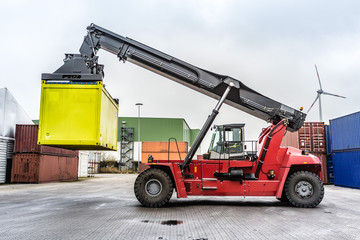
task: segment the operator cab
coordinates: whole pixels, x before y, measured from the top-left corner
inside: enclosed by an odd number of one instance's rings
[[[229,124],[225,125],[216,125],[212,128],[214,131],[208,152],[202,156],[205,159],[227,159],[246,160],[244,159],[252,160],[256,160],[256,141],[245,141],[244,136],[244,128],[245,124]]]

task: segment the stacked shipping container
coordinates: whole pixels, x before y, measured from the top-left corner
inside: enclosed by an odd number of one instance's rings
[[[334,184],[334,173],[333,162],[333,158],[331,152],[332,152],[331,145],[331,144],[330,126],[326,125],[325,128],[326,149],[327,161],[328,180],[328,181],[330,184]]]
[[[331,153],[333,161],[334,175],[334,181],[335,185],[356,188],[360,188],[360,112],[351,114],[336,119],[330,120],[330,137]]]
[[[327,184],[328,183],[327,162],[326,149],[325,126],[324,122],[305,122],[302,128],[298,130],[299,136],[299,142],[300,146],[298,147],[302,150],[306,150],[310,152],[309,153],[314,155],[318,157],[322,163],[321,176],[322,181]]]
[[[14,152],[11,175],[11,183],[17,183],[21,182],[30,183],[36,183],[54,181],[62,181],[77,180],[78,172],[78,151],[75,151],[52,147],[46,146],[41,146],[37,145],[38,133],[38,125],[17,125],[16,128]]]
[[[322,163],[321,179],[324,183],[328,183],[327,164],[326,147],[325,130],[325,126],[323,122],[305,122],[302,128],[298,131],[293,133],[287,132],[282,141],[281,146],[289,146],[309,151],[309,153],[314,155],[318,157]]]

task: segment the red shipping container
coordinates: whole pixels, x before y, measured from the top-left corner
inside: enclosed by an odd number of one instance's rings
[[[298,131],[294,132],[287,131],[285,135],[282,140],[281,145],[281,146],[286,147],[292,147],[300,149],[299,148],[299,138]]]
[[[328,180],[327,163],[327,157],[326,153],[312,152],[309,153],[313,155],[314,155],[319,158],[322,164],[321,173],[320,177],[324,184],[328,184]]]
[[[38,136],[38,125],[16,125],[15,143],[14,148],[14,153],[34,153],[38,154],[57,155],[63,156],[78,157],[78,151],[69,150],[65,149],[48,146],[40,145],[37,144]]]
[[[300,149],[304,150],[308,150],[310,152],[314,152],[325,153],[326,151],[325,130],[325,124],[322,122],[305,122],[302,128],[300,128],[298,132],[299,134],[299,145]]]
[[[303,126],[296,132],[287,132],[282,141],[281,146],[289,146],[297,148],[303,150],[307,150],[312,153],[314,152],[321,153],[326,153],[326,149],[325,126],[323,122],[305,122]]]
[[[71,157],[51,155],[33,154],[14,154],[13,159],[11,177],[11,183],[37,183],[59,181],[70,181],[78,179],[78,157]]]

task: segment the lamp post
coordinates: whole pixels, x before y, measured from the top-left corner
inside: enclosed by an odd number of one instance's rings
[[[138,172],[140,172],[140,165],[141,151],[140,146],[141,148],[140,133],[140,107],[144,104],[140,103],[137,103],[134,105],[138,106]]]

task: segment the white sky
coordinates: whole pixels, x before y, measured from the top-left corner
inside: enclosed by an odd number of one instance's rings
[[[27,112],[34,119],[38,119],[41,81],[41,73],[51,73],[61,66],[64,53],[77,53],[89,24],[94,23],[121,35],[129,37],[185,61],[210,71],[234,77],[255,90],[280,102],[295,108],[303,106],[306,112],[317,95],[318,86],[314,64],[318,67],[324,91],[346,96],[346,100],[325,95],[322,99],[323,105],[323,117],[325,121],[358,111],[360,104],[360,1],[339,1],[319,0],[289,1],[279,0],[275,1],[189,0],[98,1],[86,0],[72,1],[0,0],[2,30],[0,35],[1,55],[0,61],[1,67],[0,87],[7,87]],[[191,128],[200,128],[215,105],[217,101],[130,63],[120,63],[115,55],[100,50],[100,63],[105,64],[105,77],[104,82],[112,96],[120,99],[120,116],[137,116],[136,102],[142,102],[141,115],[145,117],[166,117],[185,118]],[[231,107],[224,105],[215,123],[246,123],[247,139],[255,139],[260,131],[267,123]],[[319,121],[318,105],[317,103],[307,116],[307,121]]]

